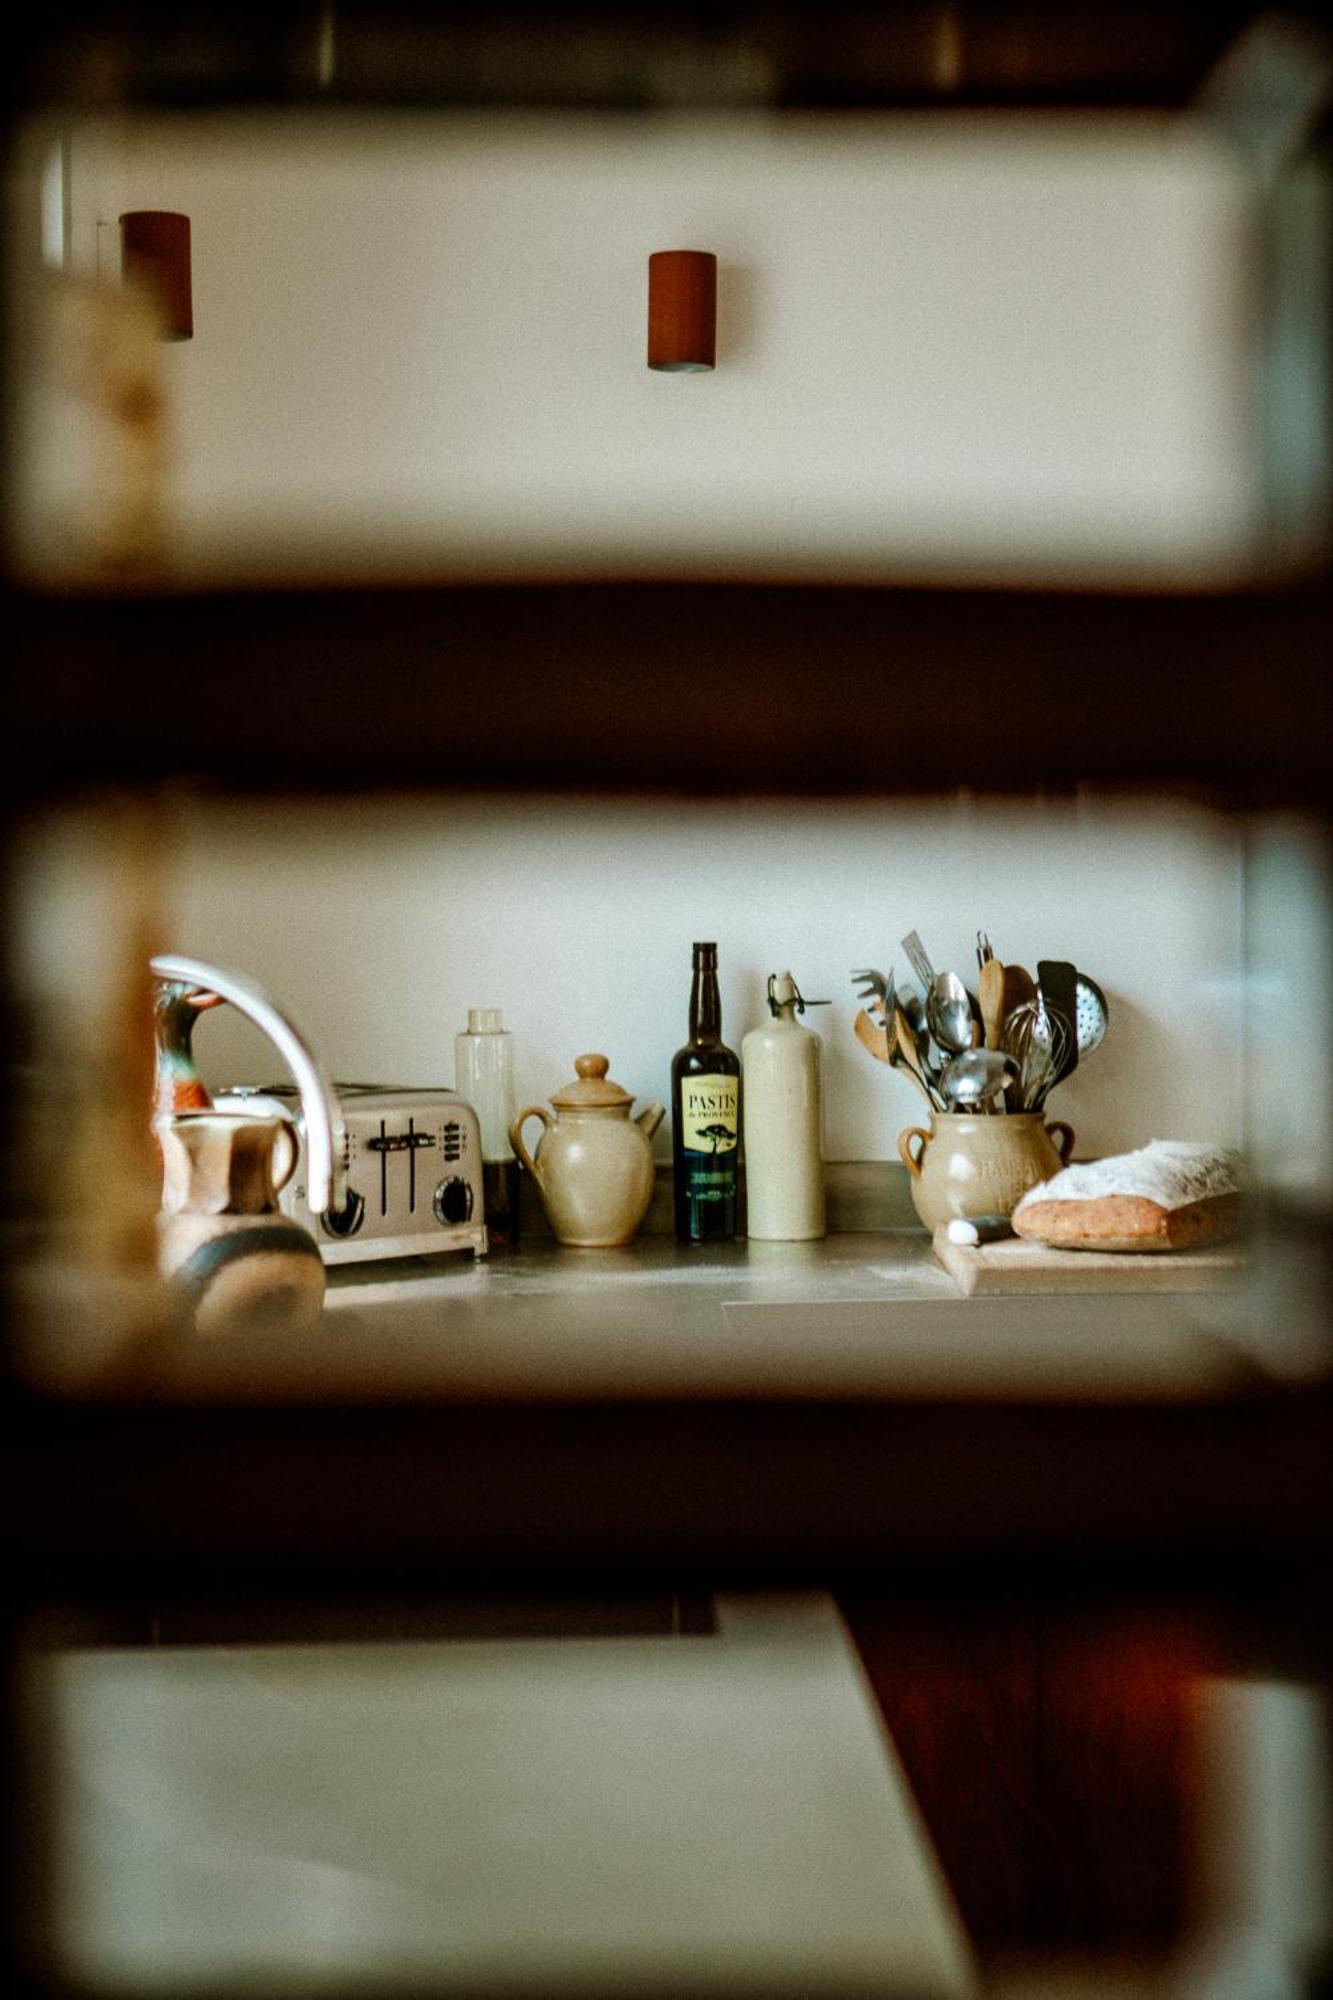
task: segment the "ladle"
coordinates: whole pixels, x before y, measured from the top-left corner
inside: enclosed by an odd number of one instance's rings
[[[1018,1065],[1014,1058],[998,1050],[970,1049],[954,1057],[941,1073],[940,1089],[950,1109],[956,1111],[985,1106],[1002,1094],[1006,1086],[1018,1073]]]

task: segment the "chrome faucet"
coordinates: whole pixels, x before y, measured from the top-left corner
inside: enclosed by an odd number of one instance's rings
[[[300,1095],[305,1127],[309,1207],[316,1213],[341,1210],[346,1202],[346,1126],[335,1086],[304,1039],[259,984],[240,974],[176,954],[161,954],[150,959],[151,971],[161,980],[193,987],[228,1001],[267,1034],[288,1065]]]

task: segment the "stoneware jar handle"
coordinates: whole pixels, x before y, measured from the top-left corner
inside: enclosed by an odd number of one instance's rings
[[[298,1162],[300,1142],[295,1126],[286,1117],[279,1117],[272,1160],[272,1178],[275,1195],[285,1187],[295,1171]]]
[[[925,1150],[932,1135],[921,1127],[906,1128],[900,1135],[898,1143],[900,1155],[905,1165],[914,1177],[920,1178],[922,1174]],[[913,1150],[912,1140],[918,1140],[920,1144],[919,1149]]]
[[[1067,1165],[1071,1156],[1075,1140],[1074,1129],[1065,1121],[1052,1121],[1045,1126],[1046,1133],[1050,1136],[1056,1148],[1062,1168]]]
[[[531,1117],[539,1118],[548,1131],[554,1122],[544,1107],[530,1106],[521,1112],[512,1123],[509,1136],[516,1153],[523,1165],[541,1185],[541,1172],[534,1159],[529,1153],[522,1136],[522,1128]]]

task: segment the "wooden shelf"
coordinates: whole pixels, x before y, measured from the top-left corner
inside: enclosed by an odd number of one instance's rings
[[[1323,803],[1333,771],[1333,693],[1327,668],[1331,592],[1325,580],[1286,589],[1192,596],[699,583],[476,585],[133,597],[10,597],[9,626],[19,634],[12,726],[19,781],[30,797],[78,783],[196,777],[226,785],[275,789],[493,785],[852,794],[1186,787],[1230,804]]]

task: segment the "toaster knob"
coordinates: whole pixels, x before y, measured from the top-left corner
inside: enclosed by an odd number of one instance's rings
[[[473,1191],[468,1181],[461,1177],[452,1177],[440,1182],[433,1193],[433,1212],[438,1222],[445,1226],[455,1225],[467,1222],[471,1218],[473,1206]]]
[[[340,1210],[326,1209],[320,1216],[321,1227],[331,1236],[341,1238],[350,1237],[358,1231],[364,1219],[365,1209],[365,1199],[354,1190],[349,1190],[347,1201]]]

